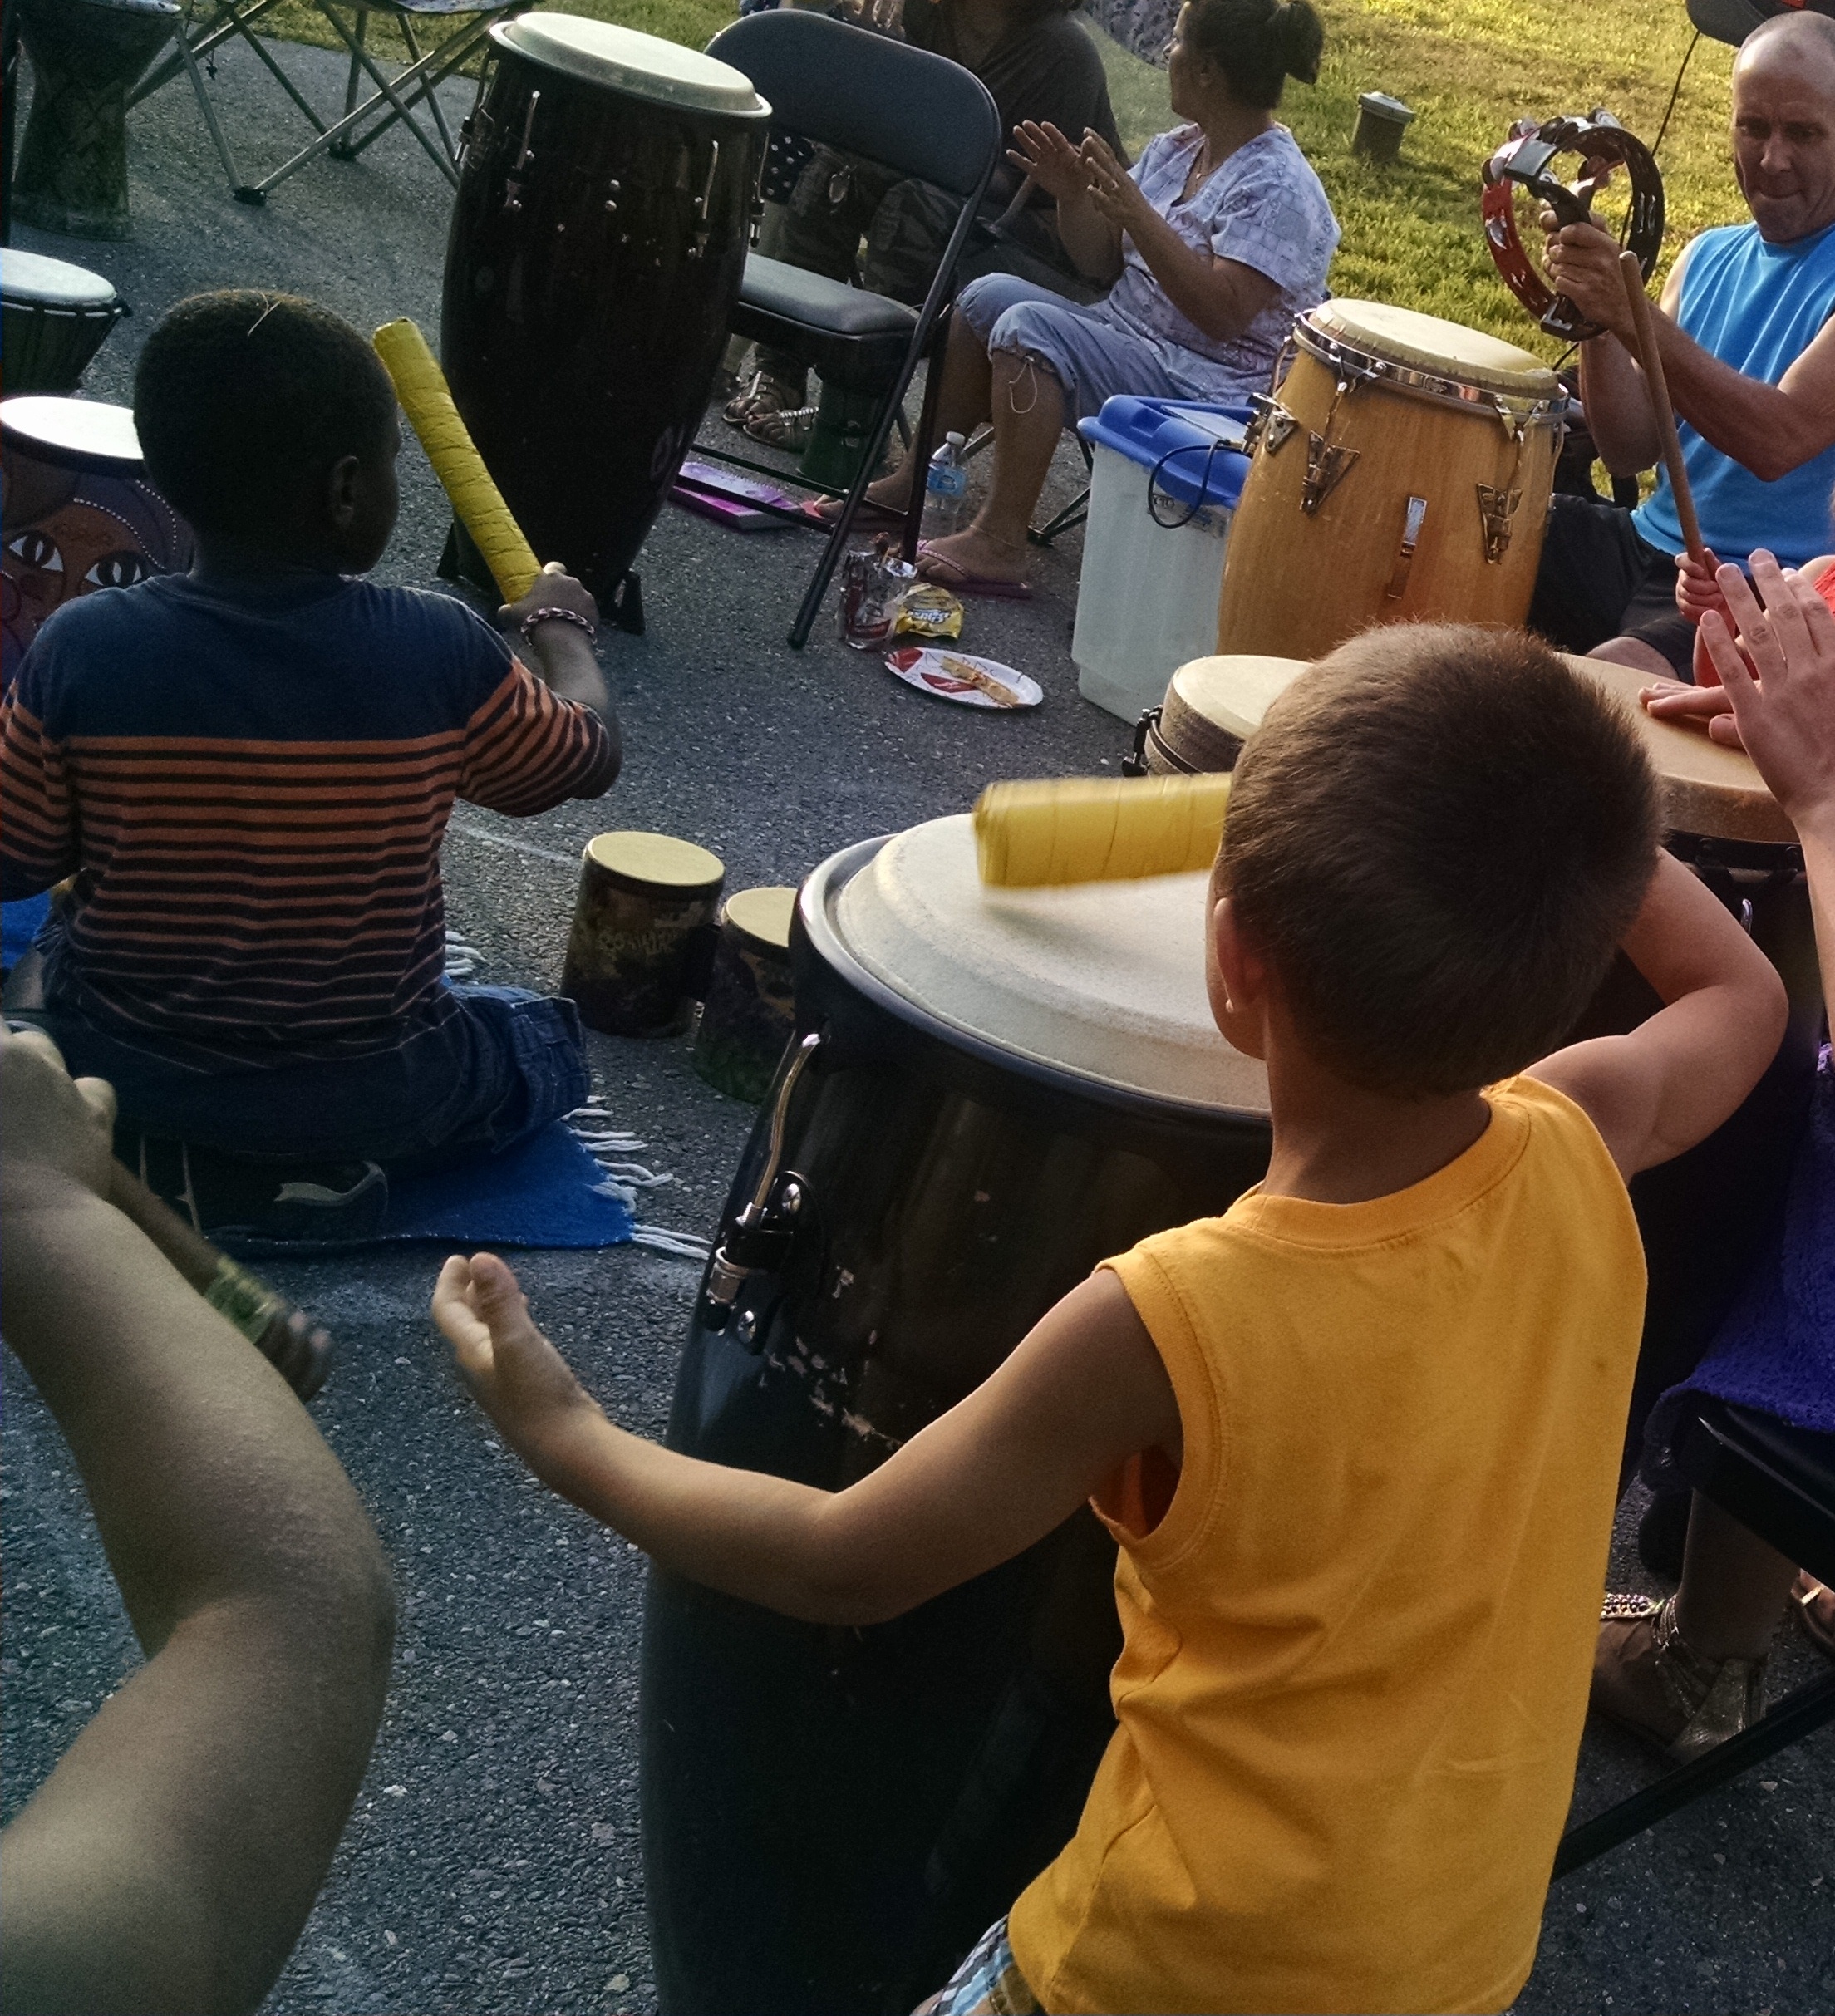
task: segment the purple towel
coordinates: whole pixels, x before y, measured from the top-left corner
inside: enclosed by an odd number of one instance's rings
[[[1811,1120],[1792,1174],[1780,1234],[1753,1274],[1690,1380],[1663,1394],[1654,1412],[1646,1440],[1652,1452],[1665,1451],[1686,1395],[1705,1394],[1769,1414],[1792,1426],[1818,1433],[1835,1434],[1835,1065],[1825,1045],[1814,1082]]]

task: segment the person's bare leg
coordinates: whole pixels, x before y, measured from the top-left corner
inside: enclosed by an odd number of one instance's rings
[[[1590,657],[1629,666],[1655,677],[1675,681],[1678,676],[1673,665],[1653,647],[1641,640],[1628,636],[1621,636],[1608,640],[1587,654]]]
[[[1004,349],[992,357],[991,409],[995,435],[991,490],[972,525],[962,532],[927,544],[926,553],[946,563],[929,571],[946,584],[958,568],[962,575],[978,579],[1021,582],[1025,577],[1028,528],[1066,420],[1067,407],[1063,388],[1050,370],[1029,356]]]
[[[967,435],[989,415],[991,370],[989,356],[981,339],[962,316],[952,314],[943,360],[931,368],[942,370],[935,425],[937,442],[952,430]],[[908,450],[897,468],[871,484],[865,494],[868,501],[901,514],[908,507],[914,474]],[[840,506],[832,500],[821,508],[824,517],[837,515]]]
[[[1699,1492],[1693,1497],[1685,1546],[1683,1576],[1677,1595],[1676,1624],[1685,1642],[1707,1659],[1762,1657],[1770,1643],[1798,1570],[1795,1565]]]

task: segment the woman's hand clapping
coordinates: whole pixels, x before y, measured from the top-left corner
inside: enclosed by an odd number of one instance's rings
[[[1040,189],[1060,203],[1073,201],[1087,193],[1089,176],[1081,152],[1050,122],[1025,121],[1014,128],[1014,146],[1008,150],[1007,160]]]
[[[1159,219],[1139,186],[1100,135],[1086,133],[1080,152],[1090,199],[1100,214],[1138,238],[1138,226]]]

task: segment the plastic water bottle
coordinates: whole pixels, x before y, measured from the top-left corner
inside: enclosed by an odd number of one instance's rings
[[[922,536],[929,540],[959,531],[967,519],[968,470],[963,456],[965,436],[952,430],[932,455],[927,469]]]

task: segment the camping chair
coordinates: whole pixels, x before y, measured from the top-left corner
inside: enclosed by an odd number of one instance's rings
[[[216,0],[201,24],[189,17],[180,32],[178,50],[149,73],[128,100],[134,105],[184,71],[188,72],[230,188],[239,201],[259,205],[270,190],[326,151],[342,160],[353,160],[399,120],[406,124],[450,183],[458,184],[457,146],[436,94],[438,86],[465,62],[494,21],[531,6],[534,0],[311,0],[317,11],[336,32],[351,53],[343,115],[328,125],[288,76],[254,25],[281,0]],[[245,182],[215,116],[199,66],[232,35],[244,40],[316,132],[317,138],[258,183]],[[392,77],[384,71],[367,44],[371,14],[380,14],[396,22],[407,59],[406,66]],[[360,81],[366,76],[375,89],[359,102]],[[423,107],[433,121],[430,131],[416,110]],[[423,47],[423,32],[436,37]]]
[[[1688,1482],[1791,1560],[1826,1583],[1835,1584],[1835,1438],[1797,1430],[1767,1415],[1705,1396],[1695,1396],[1670,1439],[1677,1465]],[[1555,1859],[1556,1880],[1591,1861],[1687,1804],[1835,1719],[1835,1669],[1795,1689],[1749,1728],[1567,1832]]]
[[[788,637],[793,648],[804,646],[920,359],[952,291],[956,265],[1001,155],[1001,127],[993,100],[978,78],[959,65],[902,42],[814,13],[784,9],[746,16],[715,37],[708,52],[745,75],[772,108],[775,125],[939,189],[962,205],[925,299],[920,308],[752,253],[729,324],[734,332],[797,355],[830,383],[874,395],[881,401],[860,468],[847,494]],[[933,368],[912,453],[922,468],[930,454],[937,371]],[[782,479],[783,471],[705,447],[698,452]]]

